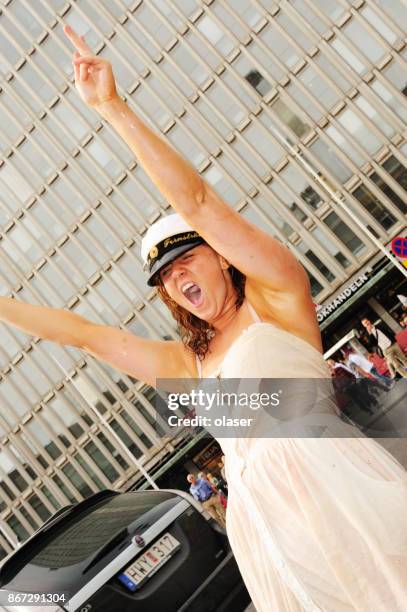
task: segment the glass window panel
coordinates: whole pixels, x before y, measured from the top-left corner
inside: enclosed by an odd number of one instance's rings
[[[26,481],[22,476],[19,471],[15,469],[10,472],[9,472],[8,476],[19,491],[22,492],[28,487],[28,483]]]
[[[357,166],[361,166],[367,162],[368,156],[364,156],[359,154],[349,142],[342,132],[338,130],[333,126],[329,125],[325,130],[325,131],[331,139]]]
[[[25,428],[29,433],[38,446],[43,447],[45,451],[49,454],[52,459],[55,459],[61,455],[61,452],[55,443],[51,439],[50,435],[42,426],[37,420],[30,420],[25,426]]]
[[[335,212],[331,212],[324,220],[324,222],[333,232],[347,247],[355,255],[359,255],[366,249],[366,245],[360,240],[347,224],[345,224]]]
[[[372,25],[374,29],[382,35],[387,41],[391,46],[395,43],[397,39],[397,35],[388,27],[375,11],[374,11],[368,6],[364,6],[360,12],[367,21]]]
[[[201,148],[200,154],[198,157],[191,160],[194,165],[197,166],[205,159],[210,151],[219,146],[222,146],[223,142],[222,138],[218,135],[213,134],[203,125],[189,114],[185,114],[182,121],[187,134],[189,132],[196,137],[197,141],[201,143],[200,150]],[[227,110],[223,109],[222,111],[226,116]]]
[[[84,498],[88,497],[93,494],[92,489],[87,485],[83,479],[71,464],[67,464],[62,467],[62,471],[68,479],[80,493]]]
[[[345,11],[344,7],[336,0],[313,0],[313,3],[317,9],[323,13],[328,18],[333,21],[339,20],[343,15]]]
[[[381,9],[391,17],[395,24],[407,23],[407,8],[402,0],[391,0],[391,2],[388,0],[375,0],[375,3],[379,5]]]
[[[103,490],[105,487],[103,483],[93,470],[83,458],[81,455],[77,454],[75,457],[78,463],[92,480],[95,484],[96,486],[99,490]]]
[[[219,27],[216,22],[207,15],[205,15],[197,22],[197,28],[218,51],[224,55],[226,55],[234,48],[234,43],[232,39],[228,37],[226,31]]]
[[[119,476],[119,474],[113,466],[108,460],[105,456],[97,447],[93,442],[89,442],[84,448],[89,455],[95,462],[102,471],[106,476],[110,482],[114,482]]]
[[[313,13],[310,6],[303,0],[291,0],[291,4],[295,9],[307,22],[311,24],[314,29],[320,34],[326,31],[327,28],[324,22],[317,15]]]
[[[19,542],[23,542],[29,535],[27,530],[26,529],[15,516],[9,517],[6,521],[8,525],[16,535],[18,539]]]
[[[137,458],[139,458],[142,456],[142,452],[135,442],[131,439],[127,433],[114,418],[110,423],[110,425],[133,455]]]
[[[401,187],[407,191],[407,169],[395,156],[390,156],[382,165],[385,170],[399,183]]]
[[[16,495],[14,493],[10,488],[6,482],[0,481],[0,490],[12,501],[16,499]]]
[[[302,240],[301,242],[297,247],[305,256],[321,273],[330,283],[335,279],[335,276],[327,267],[315,253],[310,249],[308,247]]]
[[[285,152],[283,148],[269,137],[267,132],[254,123],[251,123],[243,132],[244,139],[248,141],[257,152],[269,165],[274,166],[285,156]],[[267,126],[271,125],[272,121],[268,118],[264,118],[263,124]]]
[[[30,355],[21,360],[17,366],[19,372],[23,380],[29,381],[33,388],[32,392],[33,394],[32,400],[38,401],[49,389],[52,383],[33,363]]]
[[[350,89],[351,85],[350,81],[345,77],[343,75],[343,71],[339,71],[333,63],[322,53],[318,53],[313,59],[313,60],[324,74],[324,78],[330,78],[331,82],[341,89],[343,92],[347,92]]]
[[[407,205],[406,201],[401,199],[381,177],[376,173],[372,173],[369,177],[385,194],[395,205],[402,213],[407,213]]]
[[[331,88],[326,79],[322,78],[316,70],[310,66],[308,66],[299,74],[298,78],[319,102],[328,110],[334,106],[341,98],[341,96]],[[308,109],[308,99],[302,93],[304,108]]]
[[[382,145],[381,141],[377,137],[373,135],[371,130],[367,127],[355,113],[349,109],[345,109],[337,118],[339,122],[354,138],[358,142],[372,155],[378,151]],[[364,104],[364,111],[368,110],[368,105]]]
[[[383,73],[385,76],[398,90],[402,91],[406,88],[407,80],[406,72],[404,68],[400,63],[394,60],[389,64],[389,66],[384,69]]]
[[[284,98],[284,100],[278,98],[271,108],[271,112],[276,114],[280,121],[286,125],[294,134],[300,138],[302,138],[311,131],[311,126],[306,115],[301,113],[301,117],[298,112],[292,110],[286,102],[289,102],[289,98]],[[260,116],[260,121],[269,127],[272,132],[272,128],[276,129],[272,121],[267,117]],[[291,97],[296,98],[297,96],[294,90],[298,93],[300,98],[303,98],[303,94],[296,90],[295,85],[289,91],[290,94],[295,94]],[[291,142],[290,138],[286,139]]]
[[[206,155],[202,150],[195,142],[191,140],[185,130],[177,125],[175,125],[170,131],[167,136],[171,142],[175,147],[185,158],[190,160],[196,166],[200,164],[205,159]]]
[[[342,30],[344,33],[361,52],[369,59],[372,64],[377,64],[386,52],[386,48],[379,43],[359,21],[355,19],[351,19],[347,25]]]
[[[293,198],[284,186],[274,179],[269,185],[270,189],[276,196],[278,200],[286,205],[289,210],[293,212],[294,216],[301,222],[308,218],[301,208],[294,202],[293,203]]]
[[[395,133],[394,128],[388,123],[384,119],[371,105],[363,96],[359,95],[355,100],[356,104],[375,125],[378,129],[382,131],[388,138],[392,138]]]
[[[259,36],[269,48],[271,52],[277,56],[280,60],[289,69],[293,68],[300,58],[297,52],[290,42],[271,24],[269,24],[260,32]]]
[[[97,434],[98,438],[123,469],[125,470],[129,468],[128,464],[122,456],[117,449],[104,434],[101,432]]]
[[[380,224],[384,229],[388,230],[396,223],[396,219],[385,207],[376,196],[375,196],[363,185],[362,185],[352,193],[354,196],[362,205]]]
[[[241,213],[253,223],[258,226],[263,230],[269,231],[271,233],[275,233],[271,226],[271,223],[279,229],[287,239],[290,237],[294,231],[293,227],[289,224],[288,220],[284,219],[275,209],[271,202],[271,201],[260,195],[256,195],[255,200],[256,204],[265,212],[270,222],[265,221],[251,206],[246,206]]]
[[[310,149],[319,160],[323,166],[325,166],[341,183],[345,183],[352,175],[352,171],[342,163],[332,149],[319,139],[311,145]]]
[[[313,40],[306,33],[305,29],[300,29],[287,15],[280,11],[277,15],[275,19],[280,25],[283,29],[286,34],[298,45],[307,53],[313,46]]]
[[[39,525],[34,519],[28,511],[22,506],[18,508],[18,509],[21,514],[29,524],[32,528],[33,530],[37,530],[39,526]]]
[[[372,88],[389,107],[404,121],[407,122],[407,110],[400,104],[399,100],[394,97],[390,90],[377,80],[374,80],[370,85]]]
[[[239,189],[235,186],[227,175],[217,166],[212,165],[202,175],[209,184],[214,187],[224,200],[233,206],[234,204],[238,203],[242,196],[242,194]]]
[[[318,209],[322,202],[322,199],[319,195],[308,183],[306,178],[294,167],[292,163],[289,163],[280,173],[280,175],[287,185],[294,191],[314,210]]]
[[[310,280],[311,294],[313,298],[316,298],[321,291],[323,290],[323,286],[317,280],[308,270],[309,269],[305,268],[306,271],[309,279]]]
[[[43,494],[54,507],[55,510],[58,510],[61,506],[61,504],[54,496],[44,484],[40,489]]]
[[[331,43],[332,47],[337,51],[339,56],[348,64],[351,69],[356,71],[358,74],[363,75],[367,72],[367,68],[366,64],[362,63],[358,58],[348,47],[348,46],[336,37]]]
[[[224,28],[240,40],[243,41],[246,35],[246,28],[240,24],[234,14],[235,11],[226,10],[223,6],[215,3],[212,10],[216,15],[222,24]]]
[[[5,182],[7,186],[19,201],[23,205],[27,199],[28,199],[33,195],[34,189],[24,178],[24,173],[21,173],[14,165],[9,162],[5,162],[0,169],[0,179]]]
[[[231,124],[237,126],[247,114],[247,110],[243,108],[225,88],[219,84],[215,82],[210,87],[205,93],[205,97],[219,110],[224,119],[223,129],[221,130],[221,134],[226,134],[231,128]],[[214,116],[214,111],[209,106],[209,111]],[[210,123],[212,123],[212,119],[210,119]]]
[[[272,89],[272,85],[268,80],[264,78],[260,71],[256,69],[251,69],[248,73],[243,76],[248,82],[260,95],[264,96]]]
[[[152,448],[152,442],[139,426],[136,423],[127,410],[123,410],[120,414],[125,421],[136,434],[143,444],[148,448]],[[136,410],[146,416],[146,411],[143,405],[137,400],[133,400],[133,404],[136,408]]]
[[[108,148],[101,141],[98,137],[94,137],[89,143],[86,148],[90,155],[97,163],[102,168],[103,172],[107,173],[109,177],[113,178],[118,176],[122,169],[121,164],[116,161],[112,156]]]
[[[91,26],[91,22],[83,16],[78,11],[72,10],[64,17],[64,21],[70,25],[78,34],[86,37],[87,44],[93,47],[98,45],[103,40]],[[100,14],[101,11],[92,11],[91,14],[99,28],[103,30],[103,24],[106,24],[106,20]],[[87,14],[89,10],[88,4],[85,0],[81,0],[81,9]]]
[[[63,493],[70,503],[77,503],[78,499],[72,494],[70,490],[61,479],[58,475],[55,475],[51,477],[57,486]]]
[[[49,510],[40,499],[36,494],[34,494],[28,498],[28,502],[30,505],[34,510],[40,517],[44,522],[51,516],[51,512]]]
[[[326,234],[321,228],[317,227],[312,230],[312,234],[318,241],[329,253],[335,257],[335,258],[345,270],[350,264],[350,262],[340,250],[333,240],[329,237]]]

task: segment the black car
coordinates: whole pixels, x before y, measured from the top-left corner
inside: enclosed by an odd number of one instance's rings
[[[21,603],[46,603],[38,599],[38,593],[54,596],[52,600],[62,610],[73,612],[110,612],[115,609],[124,612],[182,612],[243,611],[250,601],[228,543],[225,533],[206,517],[200,506],[185,492],[167,490],[120,493],[107,490],[98,493],[76,505],[62,509],[52,517],[3,564],[0,570],[0,586],[3,602],[9,595]]]

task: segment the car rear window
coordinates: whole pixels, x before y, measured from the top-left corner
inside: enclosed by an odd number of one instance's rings
[[[123,530],[130,528],[130,535],[135,530],[142,532],[154,523],[178,502],[179,498],[171,493],[146,491],[121,494],[101,501],[91,508],[86,508],[82,514],[62,518],[60,522],[45,532],[40,532],[16,554],[14,568],[12,558],[8,563],[5,578],[10,589],[28,591],[41,585],[41,590],[48,588],[58,591],[72,592],[78,588],[83,581],[81,577],[84,569],[89,566],[95,554]],[[6,587],[3,581],[2,588]]]

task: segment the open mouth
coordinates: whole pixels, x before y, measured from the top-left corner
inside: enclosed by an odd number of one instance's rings
[[[184,284],[181,288],[183,295],[187,298],[189,302],[193,304],[195,307],[200,306],[203,301],[203,293],[201,289],[197,284],[190,282]]]

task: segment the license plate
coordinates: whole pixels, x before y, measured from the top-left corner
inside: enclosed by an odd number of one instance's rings
[[[180,542],[174,538],[171,534],[166,533],[140,557],[129,566],[123,573],[119,574],[118,578],[129,590],[134,592],[138,589],[164,565],[181,546]]]

